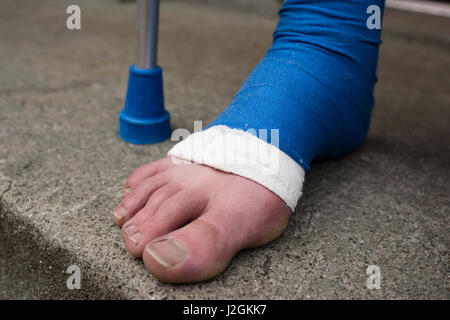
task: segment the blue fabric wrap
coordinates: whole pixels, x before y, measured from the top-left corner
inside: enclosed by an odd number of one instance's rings
[[[314,1],[300,0],[287,0],[279,11],[280,19],[273,37],[273,45],[259,64],[254,69],[227,109],[222,113],[208,126],[221,125],[244,130],[250,129],[268,129],[268,138],[270,143],[270,129],[279,129],[279,148],[308,171],[312,160],[336,157],[352,151],[365,139],[369,128],[371,113],[374,103],[373,92],[376,81],[376,69],[381,30],[369,29],[365,23],[371,14],[366,13],[369,5],[377,5],[383,13],[384,0],[318,0]]]

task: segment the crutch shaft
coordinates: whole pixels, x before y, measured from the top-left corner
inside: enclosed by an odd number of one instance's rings
[[[156,68],[157,64],[158,31],[159,21],[159,0],[137,0],[137,46],[136,67],[143,69],[151,69]]]

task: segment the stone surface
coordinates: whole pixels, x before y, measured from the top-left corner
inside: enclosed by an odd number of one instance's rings
[[[304,189],[304,195],[285,233],[274,242],[261,248],[241,252],[222,275],[213,280],[198,284],[172,285],[156,281],[146,270],[142,262],[131,257],[125,250],[119,230],[112,221],[112,211],[120,199],[123,182],[136,166],[163,157],[174,143],[169,141],[153,146],[134,146],[120,141],[116,135],[118,113],[124,102],[128,68],[133,61],[135,44],[135,8],[132,2],[78,0],[82,10],[82,31],[68,31],[65,26],[67,1],[3,0],[0,15],[0,204],[0,298],[148,298],[152,299],[195,298],[327,299],[376,298],[400,299],[409,298],[450,299],[448,262],[450,191],[450,97],[449,92],[450,40],[445,31],[450,29],[450,19],[386,10],[375,107],[370,133],[364,145],[350,155],[331,161],[314,163]],[[162,7],[160,46],[160,63],[164,69],[167,110],[171,111],[173,128],[193,129],[193,120],[211,121],[229,102],[249,72],[270,45],[277,17],[243,9],[164,0]],[[68,290],[66,269],[74,263],[82,270],[82,290]],[[366,267],[377,264],[381,269],[381,291],[366,288]]]

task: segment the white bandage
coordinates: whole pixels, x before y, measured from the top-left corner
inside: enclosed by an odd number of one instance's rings
[[[177,144],[169,151],[168,155],[208,166],[245,177],[262,185],[276,194],[294,211],[302,192],[305,173],[304,169],[277,147],[263,140],[248,132],[219,125],[190,135],[185,139]]]

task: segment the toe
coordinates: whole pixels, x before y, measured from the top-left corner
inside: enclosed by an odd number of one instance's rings
[[[140,210],[144,207],[151,196],[156,192],[168,184],[170,178],[166,171],[146,179],[141,182],[133,191],[126,194],[120,203],[119,203],[114,211],[114,219],[117,225],[121,226],[128,220],[132,217]]]
[[[125,193],[129,192],[139,185],[140,183],[146,179],[166,170],[176,165],[173,162],[170,157],[166,157],[148,164],[143,165],[139,167],[131,174],[127,180],[124,191]]]
[[[232,241],[225,238],[223,233],[213,224],[201,218],[199,218],[180,229],[156,239],[146,245],[143,255],[143,259],[146,266],[153,275],[160,280],[174,283],[193,282],[203,281],[214,277],[221,273],[227,266],[231,259],[238,249],[232,245]]]
[[[167,185],[159,190],[154,194],[155,198],[150,199],[148,205],[124,225],[122,231],[122,235],[125,241],[128,251],[135,257],[141,257],[144,248],[146,244],[154,239],[179,228],[190,221],[196,218],[202,211],[205,206],[205,201],[200,197],[193,196],[189,193],[175,188],[171,188]]]
[[[174,195],[181,190],[179,186],[172,183],[168,183],[152,193],[145,206],[142,208],[133,216],[124,223],[122,227],[124,229],[128,227],[128,225],[132,224],[136,225],[140,225],[151,217],[158,209],[162,203]]]

